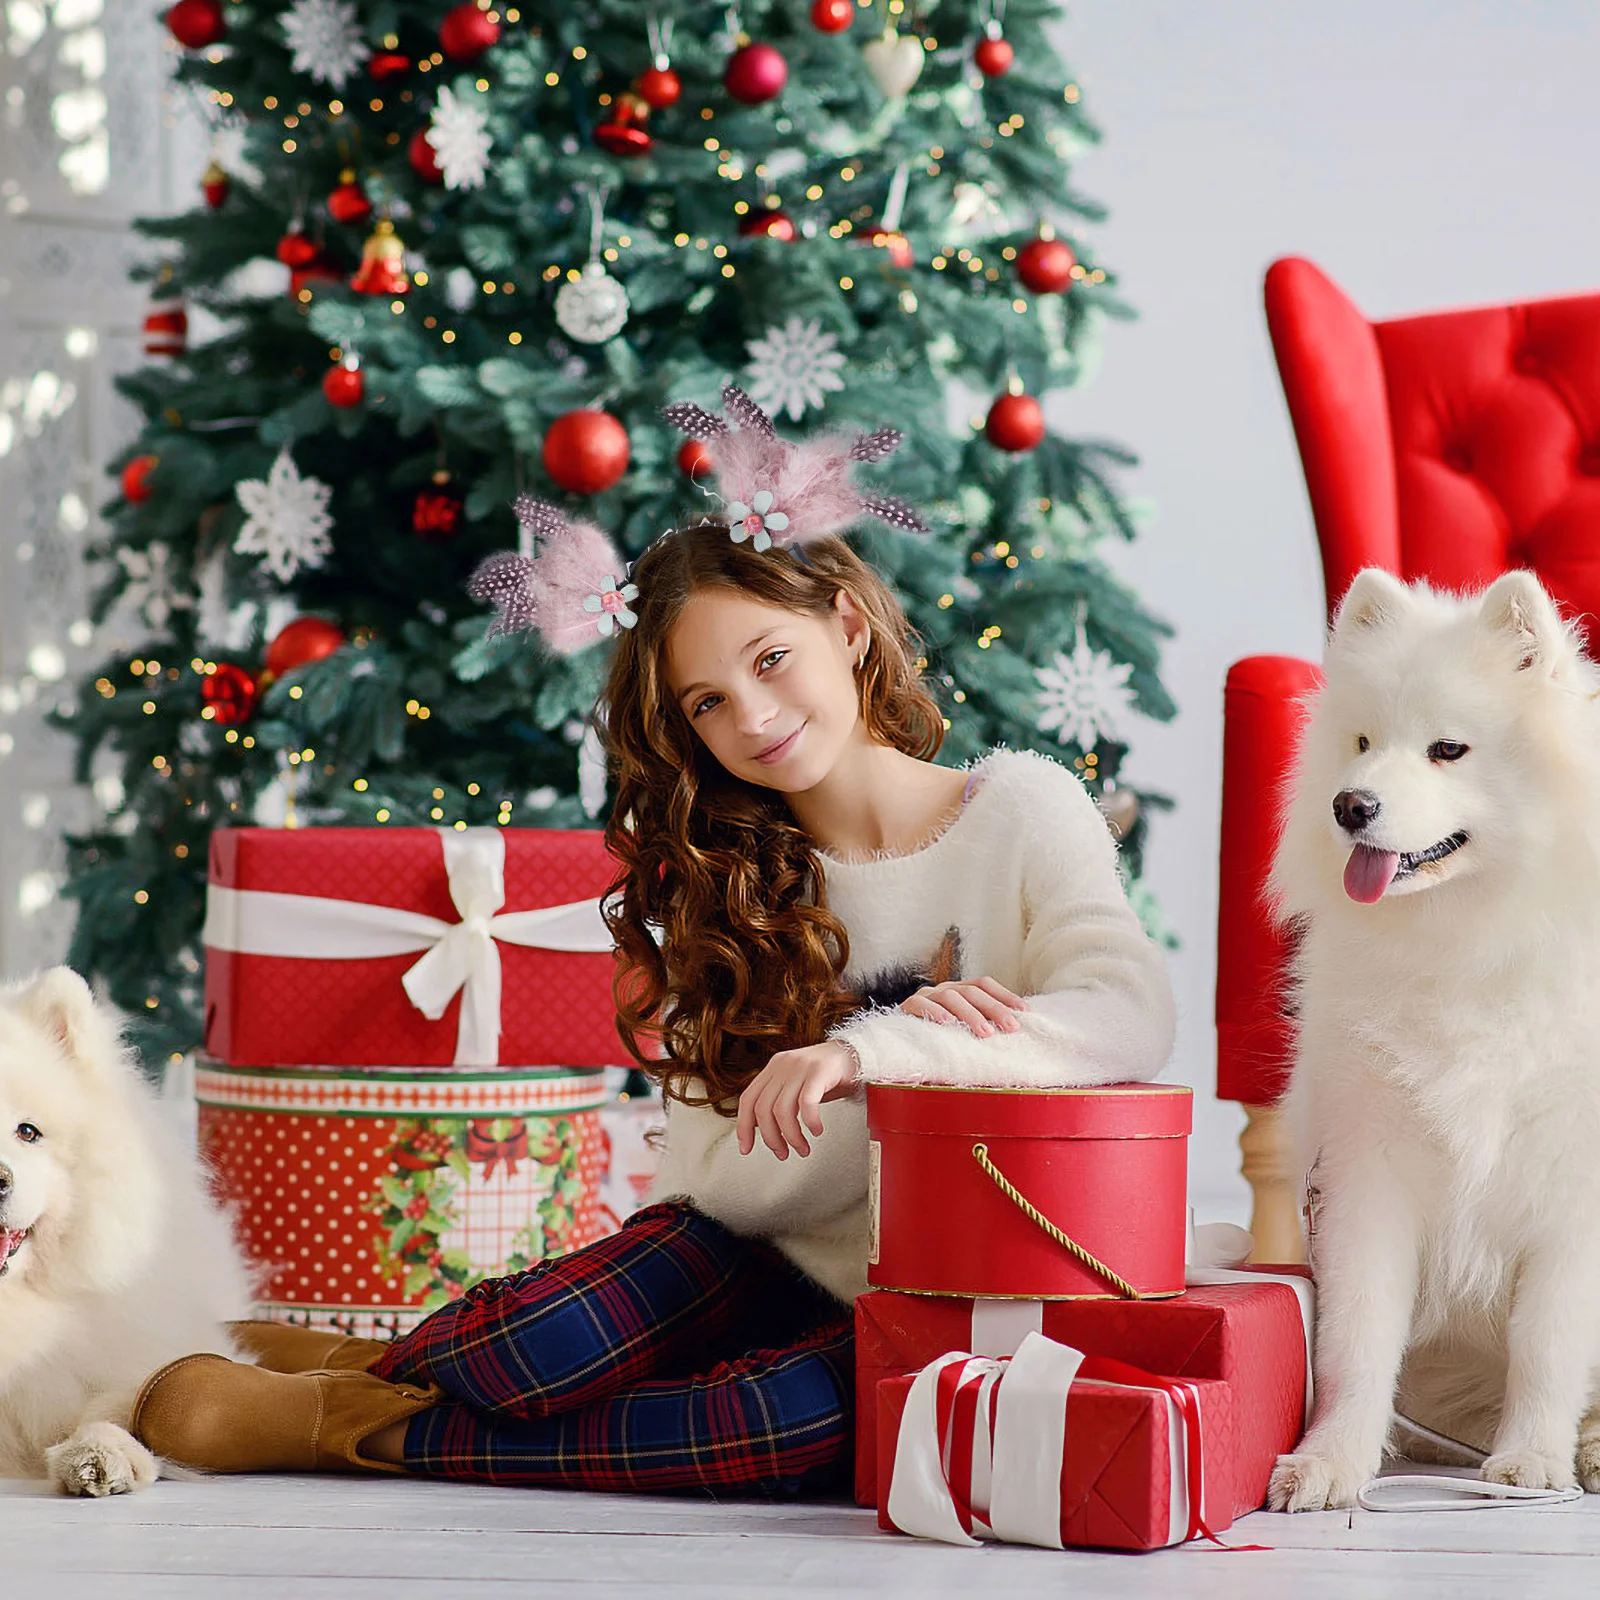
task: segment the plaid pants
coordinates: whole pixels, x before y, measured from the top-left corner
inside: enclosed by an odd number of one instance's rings
[[[853,1327],[851,1315],[764,1242],[740,1237],[687,1206],[668,1202],[635,1213],[617,1234],[513,1276],[483,1281],[398,1340],[371,1369],[386,1380],[438,1384],[450,1400],[415,1416],[406,1429],[405,1466],[415,1473],[512,1485],[570,1486],[610,1491],[733,1490],[786,1494],[831,1491],[845,1486],[853,1433]]]

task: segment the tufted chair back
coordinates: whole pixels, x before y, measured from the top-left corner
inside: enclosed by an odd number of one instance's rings
[[[1337,286],[1307,259],[1285,257],[1268,270],[1265,287],[1267,317],[1303,463],[1319,541],[1330,616],[1357,571],[1371,564],[1451,590],[1482,587],[1510,568],[1531,568],[1595,647],[1600,643],[1600,293],[1370,322]]]

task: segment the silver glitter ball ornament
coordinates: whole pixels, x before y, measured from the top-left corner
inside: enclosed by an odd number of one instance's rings
[[[626,323],[629,310],[629,301],[623,285],[609,275],[599,262],[589,262],[578,279],[565,282],[555,297],[555,314],[558,325],[571,339],[588,344],[602,343],[617,334]]]

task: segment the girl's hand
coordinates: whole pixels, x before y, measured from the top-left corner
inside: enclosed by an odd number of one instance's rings
[[[1016,1032],[1020,1026],[1011,1012],[1028,1009],[1026,1001],[992,978],[986,976],[973,981],[956,981],[923,987],[901,1004],[900,1010],[942,1024],[956,1022],[965,1023],[976,1036],[985,1037],[997,1032]]]
[[[856,1055],[843,1043],[825,1040],[822,1044],[776,1053],[740,1096],[737,1118],[737,1136],[741,1155],[751,1154],[757,1134],[779,1160],[786,1160],[791,1148],[803,1157],[811,1153],[804,1129],[819,1137],[823,1131],[819,1104],[848,1096],[857,1087]]]

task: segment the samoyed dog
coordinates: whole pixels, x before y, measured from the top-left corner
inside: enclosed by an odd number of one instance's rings
[[[1357,575],[1337,614],[1287,804],[1272,886],[1282,912],[1297,923],[1298,1049],[1287,1109],[1311,1169],[1311,1252],[1318,1279],[1316,1414],[1296,1453],[1279,1458],[1268,1496],[1275,1510],[1345,1507],[1380,1464],[1404,1361],[1406,1412],[1451,1437],[1482,1441],[1485,1480],[1531,1487],[1600,1487],[1600,731],[1600,675],[1531,573],[1510,572],[1477,597],[1450,597],[1370,569]]]
[[[208,1351],[239,1360],[224,1323],[250,1315],[251,1286],[226,1217],[209,1198],[201,1169],[174,1114],[145,1083],[121,1044],[117,1025],[74,971],[60,967],[0,995],[0,1476],[49,1479],[67,1493],[101,1496],[146,1487],[160,1475],[160,1464],[124,1427],[143,1379],[179,1355]]]

